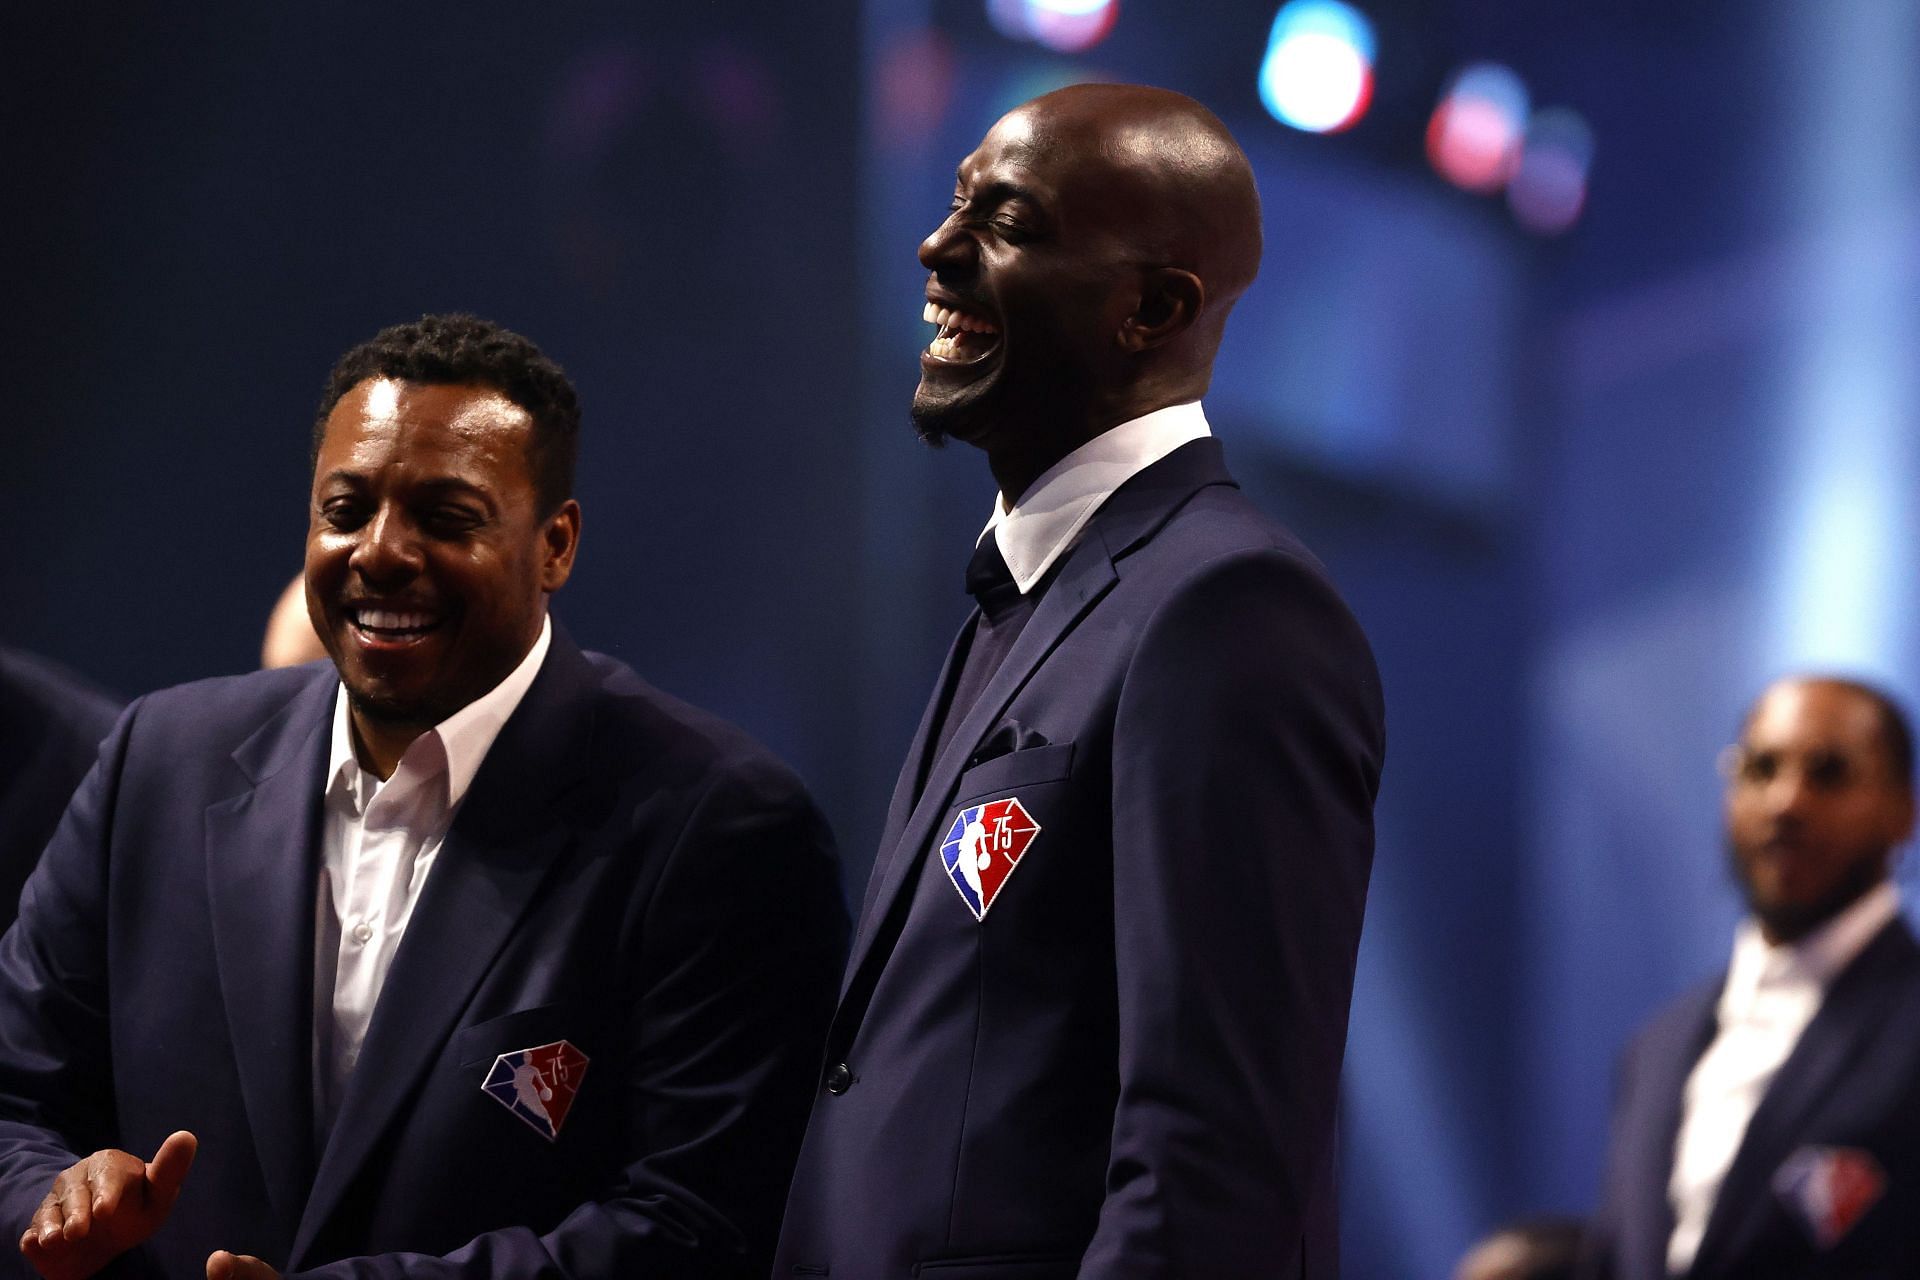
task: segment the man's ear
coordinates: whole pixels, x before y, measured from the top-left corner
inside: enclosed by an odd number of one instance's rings
[[[1172,267],[1148,268],[1143,274],[1139,306],[1122,324],[1117,340],[1125,351],[1137,353],[1159,345],[1181,334],[1196,321],[1205,302],[1205,285],[1194,272]]]
[[[549,593],[559,589],[569,579],[581,531],[581,510],[576,500],[568,499],[545,522],[540,532],[543,559],[540,580],[541,589]]]

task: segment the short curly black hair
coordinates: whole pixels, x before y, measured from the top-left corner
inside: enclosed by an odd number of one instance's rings
[[[384,377],[429,384],[477,384],[493,388],[530,413],[533,423],[528,454],[541,516],[551,515],[572,494],[581,415],[576,391],[564,371],[529,340],[497,324],[466,313],[427,314],[418,321],[390,326],[345,353],[330,372],[313,430],[312,459],[317,460],[328,417],[343,397],[365,379]]]

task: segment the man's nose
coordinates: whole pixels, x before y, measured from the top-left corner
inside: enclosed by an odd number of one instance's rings
[[[421,554],[416,531],[402,513],[383,505],[363,528],[362,535],[351,557],[351,567],[370,582],[389,583],[407,579],[420,571]]]
[[[1764,794],[1768,811],[1779,816],[1799,815],[1812,795],[1813,789],[1804,768],[1796,766],[1782,769],[1770,782]]]
[[[972,237],[958,224],[956,218],[949,217],[921,242],[918,252],[919,262],[930,271],[943,276],[970,270],[973,264],[975,247]]]

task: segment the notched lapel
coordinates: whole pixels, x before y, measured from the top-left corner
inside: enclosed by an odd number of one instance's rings
[[[874,870],[870,876],[863,900],[860,922],[863,931],[901,833],[911,814],[931,762],[928,758],[936,720],[949,695],[955,680],[964,642],[975,624],[971,615],[950,645],[934,686],[934,694],[927,702],[906,756],[900,769],[891,799]]]
[[[966,762],[985,733],[1052,650],[1117,579],[1103,541],[1088,536],[1074,548],[1000,667],[932,764],[905,826],[884,853],[888,861],[878,875],[854,945],[842,997],[868,959],[881,922],[891,910],[930,840]]]
[[[546,666],[488,753],[437,856],[378,998],[368,1032],[319,1162],[288,1265],[298,1267],[389,1126],[394,1122],[442,1051],[472,997],[576,836],[570,801],[591,756],[592,703],[585,695],[590,671],[581,653],[556,629]],[[476,1075],[470,1085],[478,1093],[484,1080]]]
[[[1198,490],[1213,485],[1231,483],[1218,441],[1208,438],[1187,443],[1130,478],[1110,496],[1066,558],[1007,657],[927,772],[903,826],[890,819],[841,988],[843,1007],[863,969],[885,958],[873,955],[874,945],[924,852],[962,771],[986,732],[1057,644],[1119,579],[1114,563],[1154,535]],[[914,767],[926,749],[931,722],[951,680],[956,648],[950,655],[908,764]],[[840,1017],[860,1015],[843,1008]]]
[[[1638,1202],[1629,1220],[1642,1226],[1622,1240],[1622,1247],[1639,1260],[1631,1274],[1665,1275],[1667,1247],[1675,1224],[1667,1190],[1682,1116],[1685,1085],[1696,1064],[1711,1044],[1717,1031],[1717,1006],[1724,986],[1718,983],[1695,994],[1655,1052],[1649,1052],[1644,1077],[1633,1085],[1636,1096],[1652,1100],[1655,1109],[1646,1114],[1633,1139],[1629,1167],[1633,1173],[1631,1194]]]
[[[321,794],[334,683],[321,678],[234,753],[234,762],[251,786],[204,811],[207,878],[217,968],[248,1121],[270,1201],[289,1239],[299,1220],[312,1170],[312,1009]]]
[[[1757,1107],[1716,1200],[1696,1260],[1695,1271],[1705,1276],[1722,1255],[1739,1256],[1744,1236],[1769,1215],[1784,1212],[1771,1187],[1782,1164],[1808,1140],[1807,1125],[1821,1103],[1841,1090],[1841,1081],[1862,1054],[1872,1033],[1884,1025],[1885,1015],[1905,987],[1894,975],[1920,965],[1920,950],[1901,920],[1889,924],[1836,980]]]

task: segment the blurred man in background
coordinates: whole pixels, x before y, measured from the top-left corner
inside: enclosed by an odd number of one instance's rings
[[[19,650],[0,646],[0,930],[12,923],[22,887],[40,856],[72,794],[96,758],[100,742],[105,738],[120,710],[120,703],[64,666]]]
[[[1896,849],[1910,837],[1915,819],[1913,741],[1907,717],[1886,694],[1850,680],[1801,677],[1776,682],[1754,703],[1726,760],[1725,818],[1732,863],[1749,908],[1725,975],[1671,1005],[1631,1044],[1622,1063],[1604,1193],[1582,1274],[1597,1278],[1910,1276],[1920,1273],[1920,954],[1890,877]]]
[[[571,576],[582,520],[571,490],[580,409],[565,375],[524,338],[468,316],[437,316],[389,329],[349,352],[334,369],[318,418],[305,567],[305,599],[333,662],[202,682],[142,697],[123,717],[25,889],[19,922],[0,944],[0,1218],[46,1280],[78,1280],[116,1262],[162,1276],[263,1279],[282,1269],[327,1276],[765,1276],[842,952],[846,918],[826,827],[794,776],[738,731],[651,688],[618,662],[582,651],[549,619],[548,600]]]

